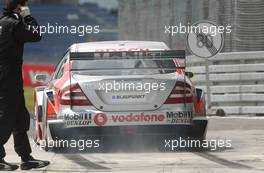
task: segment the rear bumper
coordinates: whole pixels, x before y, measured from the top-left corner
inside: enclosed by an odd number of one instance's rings
[[[192,124],[188,125],[144,125],[122,126],[115,126],[93,127],[81,127],[65,128],[63,122],[59,121],[48,121],[49,136],[53,139],[79,139],[92,137],[115,136],[124,136],[128,135],[143,136],[147,136],[151,135],[160,136],[184,137],[197,138],[202,139],[200,138],[205,138],[207,129],[208,119],[206,118],[193,119]]]

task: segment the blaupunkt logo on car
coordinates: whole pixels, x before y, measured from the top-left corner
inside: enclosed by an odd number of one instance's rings
[[[113,100],[128,99],[144,99],[145,97],[145,95],[113,95],[112,98]]]
[[[88,113],[81,113],[77,114],[65,114],[64,116],[64,120],[65,124],[67,127],[74,126],[87,126],[91,124],[92,120],[92,114]]]
[[[172,112],[166,112],[167,121],[173,124],[180,124],[191,123],[193,116],[193,112],[191,111],[179,111],[175,112],[171,111]]]

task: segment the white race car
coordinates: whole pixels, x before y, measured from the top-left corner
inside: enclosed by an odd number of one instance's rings
[[[42,141],[63,139],[67,139],[97,136],[102,137],[126,135],[129,139],[129,135],[148,136],[178,136],[194,138],[200,140],[205,138],[207,125],[208,120],[206,116],[204,93],[201,89],[195,88],[189,78],[192,76],[192,72],[185,72],[185,51],[177,50],[170,50],[163,42],[131,41],[114,41],[110,42],[93,42],[77,44],[72,45],[66,52],[57,66],[51,78],[47,81],[45,76],[40,74],[36,76],[37,81],[42,81],[46,85],[35,88],[36,141]]]

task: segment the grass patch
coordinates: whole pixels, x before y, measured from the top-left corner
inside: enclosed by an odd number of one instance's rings
[[[26,104],[26,106],[29,112],[34,112],[34,89],[32,88],[24,88],[24,93]]]

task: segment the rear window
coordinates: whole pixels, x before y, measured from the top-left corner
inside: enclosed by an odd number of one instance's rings
[[[82,73],[89,75],[137,75],[156,74],[173,73],[176,69],[174,61],[172,59],[160,60],[154,60],[146,59],[148,60],[136,59],[125,59],[123,60],[75,60],[74,59],[72,68],[75,72]]]

